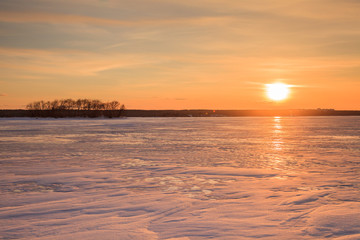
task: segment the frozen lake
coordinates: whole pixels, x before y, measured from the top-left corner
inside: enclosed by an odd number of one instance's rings
[[[240,118],[139,118],[117,119],[0,119],[0,239],[170,239],[174,240],[221,239],[360,239],[360,117],[293,117],[269,118],[244,117]]]

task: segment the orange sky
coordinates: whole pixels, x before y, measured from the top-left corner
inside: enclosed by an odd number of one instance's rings
[[[27,103],[38,100],[52,100],[56,98],[95,98],[103,100],[118,100],[130,109],[246,109],[309,108],[329,108],[355,110],[360,110],[360,2],[352,0],[310,0],[253,0],[249,1],[217,0],[178,1],[172,0],[134,0],[130,1],[114,0],[76,0],[52,1],[30,0],[2,0],[0,6],[0,108],[23,108]],[[291,94],[287,100],[275,103],[268,100],[265,93],[265,84],[279,81],[291,85]]]

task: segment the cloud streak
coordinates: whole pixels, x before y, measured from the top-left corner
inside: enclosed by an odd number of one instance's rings
[[[217,23],[227,21],[231,21],[232,18],[227,16],[213,17],[207,17],[199,16],[201,17],[183,18],[155,19],[141,19],[141,18],[134,20],[122,20],[105,18],[101,18],[79,15],[62,14],[52,13],[30,12],[8,12],[0,11],[0,22],[21,23],[41,23],[64,24],[89,24],[103,26],[133,26],[156,25],[170,25],[182,23],[185,24],[197,24],[202,25],[206,24]]]
[[[159,60],[152,60],[140,55],[120,54],[116,53],[112,54],[104,54],[91,52],[71,50],[45,50],[27,49],[5,48],[0,48],[0,61],[2,69],[21,71],[51,75],[68,75],[89,76],[98,74],[100,72],[112,69],[121,68],[127,68],[155,62]]]
[[[359,67],[359,58],[340,59],[336,58],[313,57],[291,58],[265,57],[261,56],[257,57],[246,57],[214,54],[214,55],[185,54],[179,55],[168,55],[163,53],[153,54],[123,54],[118,52],[106,53],[72,50],[45,50],[29,49],[7,48],[0,48],[0,57],[1,69],[9,72],[13,71],[14,75],[22,76],[25,74],[30,77],[29,73],[47,75],[78,76],[91,76],[103,74],[102,72],[114,69],[134,69],[151,68],[158,69],[159,73],[168,76],[180,74],[190,77],[204,76],[201,79],[208,78],[207,82],[215,76],[228,76],[240,72],[250,74],[272,73],[280,70],[290,72],[336,71],[340,69],[354,68]],[[177,64],[171,67],[172,62]],[[199,77],[198,81],[202,81]]]

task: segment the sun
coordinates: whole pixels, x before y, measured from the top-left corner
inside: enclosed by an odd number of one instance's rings
[[[286,99],[288,96],[290,91],[289,88],[290,86],[286,84],[280,83],[275,83],[271,84],[266,84],[266,92],[268,97],[272,100],[276,101],[280,101]]]

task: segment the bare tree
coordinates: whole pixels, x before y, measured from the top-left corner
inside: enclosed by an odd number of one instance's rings
[[[110,110],[115,110],[119,109],[120,105],[121,104],[117,101],[111,101],[113,102],[109,102],[110,108]]]
[[[51,110],[55,110],[59,108],[59,100],[55,100],[50,103],[51,109]]]

